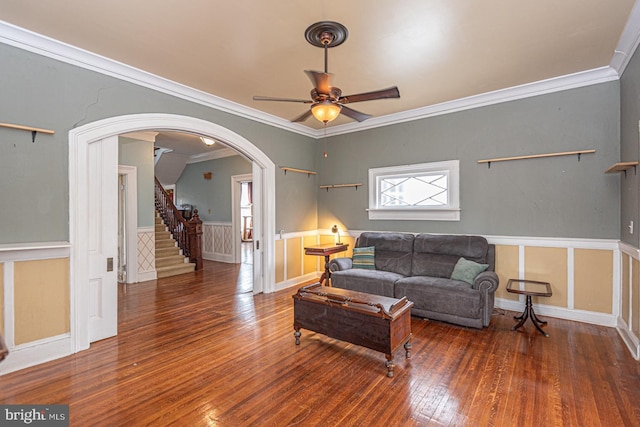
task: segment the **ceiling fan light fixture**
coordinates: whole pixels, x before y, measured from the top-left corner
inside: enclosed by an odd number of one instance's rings
[[[333,103],[329,101],[325,101],[314,104],[311,108],[311,111],[313,115],[317,120],[326,124],[327,123],[337,118],[341,111],[341,105]]]
[[[212,138],[202,137],[201,135],[200,139],[205,145],[210,146],[211,146],[215,144],[215,140],[211,139]]]

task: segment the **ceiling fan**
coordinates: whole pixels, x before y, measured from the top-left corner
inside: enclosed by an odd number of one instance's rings
[[[332,21],[322,21],[311,25],[305,30],[305,38],[312,45],[324,48],[324,72],[304,70],[314,86],[311,92],[311,100],[258,96],[254,96],[252,100],[261,101],[299,102],[311,105],[310,109],[301,115],[292,120],[292,122],[301,122],[307,119],[312,115],[318,120],[324,123],[334,120],[340,113],[359,122],[369,119],[373,116],[352,109],[344,104],[388,98],[400,98],[399,89],[395,86],[386,89],[351,95],[343,96],[341,89],[331,86],[330,81],[332,74],[328,73],[328,48],[337,46],[345,42],[349,32],[343,25]]]

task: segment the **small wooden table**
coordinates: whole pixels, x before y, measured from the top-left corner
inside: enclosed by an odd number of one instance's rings
[[[531,297],[536,296],[548,297],[552,296],[552,291],[549,283],[548,282],[520,279],[509,279],[506,290],[511,293],[526,295],[526,304],[524,312],[519,316],[514,316],[515,319],[520,321],[510,329],[515,330],[520,328],[525,322],[529,318],[539,332],[547,337],[550,335],[541,329],[540,326],[548,323],[539,319],[536,315],[533,308]],[[520,287],[513,287],[512,284],[525,285],[521,290]]]
[[[294,303],[294,334],[296,346],[300,344],[301,327],[337,339],[384,353],[386,357],[387,377],[393,377],[394,363],[393,364],[394,352],[404,344],[406,358],[411,358],[411,308],[414,304],[405,298],[398,299],[312,284],[301,288],[293,295]]]
[[[323,244],[309,247],[305,247],[305,254],[307,255],[324,256],[325,260],[325,270],[321,276],[320,281],[321,285],[325,281],[325,285],[328,285],[331,273],[329,267],[330,255],[341,252],[346,251],[349,245],[347,244],[340,243],[336,244]]]

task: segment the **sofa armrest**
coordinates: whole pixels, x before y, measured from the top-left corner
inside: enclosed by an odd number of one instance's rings
[[[335,258],[330,261],[329,267],[331,271],[341,271],[350,269],[353,267],[352,260],[351,258],[347,258],[343,257],[344,258]]]
[[[497,275],[494,271],[485,271],[477,275],[472,286],[473,289],[481,290],[486,291],[489,293],[493,293],[498,289],[499,279]]]

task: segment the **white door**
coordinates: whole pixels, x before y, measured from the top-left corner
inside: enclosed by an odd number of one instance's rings
[[[88,218],[88,267],[89,305],[88,309],[89,321],[89,343],[117,335],[117,273],[118,199],[118,136],[113,136],[89,144],[87,155],[88,208],[86,214]]]

